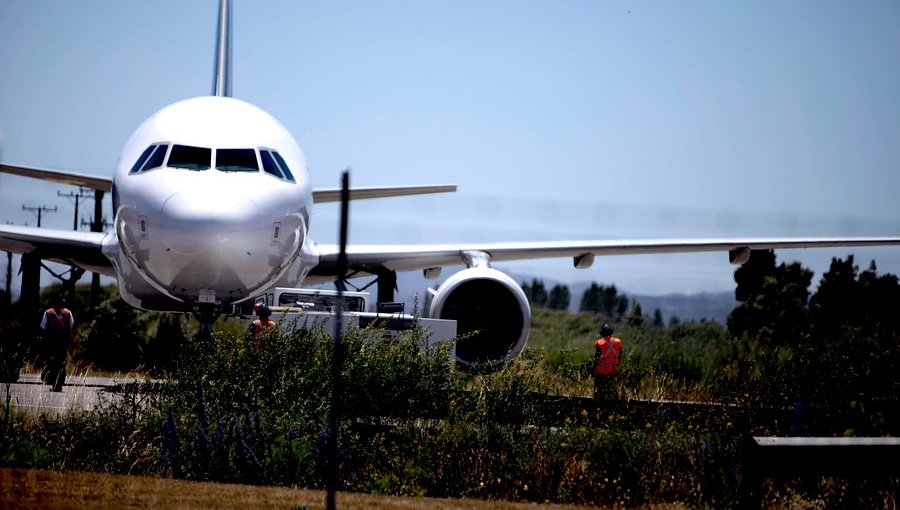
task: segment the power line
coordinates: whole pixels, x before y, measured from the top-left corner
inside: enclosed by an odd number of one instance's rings
[[[42,220],[42,216],[44,212],[56,212],[58,207],[54,206],[51,208],[45,205],[29,207],[22,204],[22,209],[36,214],[37,218],[37,227],[41,227]]]
[[[94,198],[87,190],[80,186],[78,192],[74,192],[63,193],[59,191],[57,193],[59,197],[65,197],[70,199],[74,199],[75,208],[74,211],[73,230],[78,230],[79,210],[79,203],[82,198]]]

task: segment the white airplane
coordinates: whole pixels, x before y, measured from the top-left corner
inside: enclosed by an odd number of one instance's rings
[[[231,54],[230,1],[220,0],[213,95],[183,100],[158,111],[137,128],[122,150],[112,178],[0,163],[0,171],[112,192],[114,229],[108,234],[0,225],[0,250],[28,254],[117,278],[120,296],[131,305],[147,310],[193,312],[206,332],[222,311],[271,287],[289,287],[333,281],[337,276],[339,246],[318,244],[307,237],[312,204],[340,200],[340,189],[313,189],[305,158],[292,136],[275,118],[253,105],[230,97]],[[457,346],[456,357],[464,363],[483,361],[501,362],[519,354],[525,345],[530,327],[531,307],[518,282],[490,266],[494,262],[570,256],[576,268],[589,268],[597,255],[646,254],[725,251],[734,265],[747,261],[751,251],[764,249],[899,245],[900,237],[833,238],[741,238],[561,241],[456,245],[349,245],[347,251],[348,268],[355,274],[379,276],[379,296],[391,296],[397,271],[422,270],[427,277],[437,277],[442,266],[464,264],[468,267],[452,275],[434,291],[428,316],[456,320],[459,334],[480,331]],[[454,185],[359,188],[351,190],[351,200],[455,191]]]

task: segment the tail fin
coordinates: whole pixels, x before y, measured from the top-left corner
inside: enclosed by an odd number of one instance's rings
[[[216,46],[213,91],[213,96],[227,97],[231,97],[231,66],[232,62],[231,41],[231,9],[230,0],[220,0],[218,22],[218,32]]]

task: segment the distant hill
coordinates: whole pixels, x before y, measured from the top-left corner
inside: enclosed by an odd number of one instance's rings
[[[692,294],[677,293],[661,295],[652,295],[632,294],[628,290],[617,287],[618,292],[627,295],[631,302],[636,301],[640,303],[644,313],[652,317],[656,309],[660,309],[664,321],[668,323],[673,316],[683,321],[707,319],[725,324],[728,316],[738,304],[734,297],[734,291],[720,292],[708,292]],[[576,312],[584,293],[590,286],[592,282],[582,282],[568,285],[571,297],[570,310]],[[549,290],[557,283],[544,280],[544,285]],[[533,277],[516,278],[518,282],[530,281]],[[608,282],[596,282],[605,285],[615,284]]]
[[[673,316],[683,321],[707,319],[724,324],[729,314],[737,305],[733,291],[690,294],[679,293],[663,295],[652,295],[632,294],[626,289],[618,288],[619,292],[627,295],[631,301],[639,302],[645,314],[652,317],[654,310],[659,309],[665,322],[669,322]],[[449,267],[444,269],[441,279],[435,280],[425,280],[421,272],[406,272],[398,273],[398,290],[394,300],[406,303],[406,312],[412,312],[416,294],[419,294],[419,308],[422,309],[426,301],[427,288],[434,287],[447,276],[452,274],[462,267]],[[591,281],[568,284],[571,296],[570,310],[576,312],[585,290],[590,287]],[[529,282],[534,278],[541,279],[548,290],[559,282],[531,275],[507,273],[519,283]],[[372,281],[372,278],[351,280],[356,287],[361,287]],[[372,303],[375,299],[376,285],[366,289],[372,293]],[[606,286],[615,282],[596,282]],[[331,285],[323,285],[322,288],[335,288]]]
[[[655,309],[659,309],[663,316],[664,321],[668,322],[673,316],[683,321],[707,319],[725,324],[728,316],[738,304],[734,297],[734,292],[720,292],[716,293],[680,294],[671,294],[658,296],[640,295],[630,297],[640,303],[644,312],[652,316]]]

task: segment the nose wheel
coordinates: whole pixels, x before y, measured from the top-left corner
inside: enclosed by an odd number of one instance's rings
[[[199,325],[199,329],[194,339],[202,348],[206,348],[211,343],[212,329],[213,325],[221,313],[221,308],[217,305],[213,303],[196,303],[193,308],[193,314]]]

